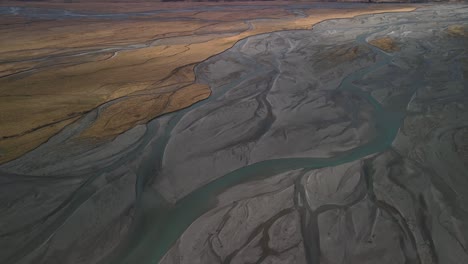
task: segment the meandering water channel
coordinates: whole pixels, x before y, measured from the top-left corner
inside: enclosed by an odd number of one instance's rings
[[[6,263],[29,263],[24,256],[44,253],[46,262],[53,257],[59,247],[52,243],[49,257],[48,241],[54,239],[58,232],[67,237],[69,229],[86,225],[70,223],[80,217],[96,217],[98,224],[90,228],[91,232],[100,234],[99,224],[121,217],[122,208],[132,207],[129,236],[122,236],[112,247],[118,244],[117,248],[111,248],[112,253],[98,263],[145,264],[159,263],[184,233],[195,221],[218,205],[218,196],[235,186],[265,179],[290,171],[299,170],[306,172],[327,167],[332,167],[372,157],[394,148],[400,137],[399,129],[406,124],[406,107],[420,88],[429,86],[431,81],[423,71],[428,70],[439,70],[438,65],[432,65],[432,59],[440,55],[438,50],[422,49],[419,42],[424,35],[413,37],[418,40],[410,43],[398,54],[388,53],[368,43],[373,38],[394,34],[400,42],[402,34],[420,34],[411,32],[413,25],[432,22],[444,9],[428,9],[406,14],[382,15],[365,15],[350,19],[325,21],[308,30],[281,31],[248,37],[239,41],[230,49],[201,62],[195,69],[198,82],[210,85],[212,92],[210,97],[187,108],[161,116],[144,125],[139,125],[111,142],[78,153],[77,164],[67,160],[58,166],[44,157],[44,165],[52,167],[50,176],[40,178],[48,184],[54,181],[58,173],[69,170],[78,182],[70,195],[57,206],[51,204],[52,212],[35,220],[15,227],[14,231],[0,235],[5,237],[30,229],[52,219],[8,259]],[[330,60],[330,71],[319,71],[309,74],[326,75],[331,71],[336,79],[336,85],[315,85],[313,78],[303,78],[301,68],[297,68],[296,76],[300,85],[306,83],[313,92],[278,85],[276,90],[270,88],[277,85],[277,77],[284,73],[285,78],[300,65],[308,66],[306,59],[314,59],[323,55],[322,60]],[[131,179],[127,189],[116,187],[117,192],[123,189],[130,193],[125,205],[114,207],[104,214],[90,215],[90,211],[80,212],[83,208],[97,211],[102,205],[94,205],[91,198],[106,199],[124,194],[102,194],[101,190],[114,187],[120,177]],[[91,124],[99,114],[100,108],[94,110],[78,121],[75,127],[67,128],[49,141],[57,145],[68,140]],[[307,145],[303,148],[290,138],[297,134],[284,135],[276,137],[267,133],[284,126],[293,126],[301,122],[311,122],[311,126],[302,126],[315,138],[297,137]],[[216,160],[218,153],[240,145],[248,141],[253,147],[245,147],[240,155],[247,156],[257,150],[255,158],[247,157],[245,163],[235,163],[237,156],[223,153],[225,160]],[[315,152],[306,152],[320,144],[306,144],[321,140],[316,134],[340,131],[342,127],[351,128],[349,134],[328,141]],[[400,87],[390,86],[381,89],[388,95],[374,93],[384,82],[391,82],[386,74],[395,69],[401,71],[405,66],[411,69],[408,74],[402,72],[395,83],[405,83]],[[199,171],[193,175],[186,175],[184,170],[170,170],[181,165],[190,169],[201,160],[200,168],[207,165],[206,171],[218,166],[231,165],[216,171],[211,175]],[[453,47],[447,54],[452,52],[461,58],[466,55],[463,50],[463,40],[455,39],[453,46],[448,42],[433,42],[434,46],[443,45]],[[209,72],[208,66],[220,61],[236,61],[242,73],[232,73],[229,65],[223,69],[223,64],[216,66],[220,71]],[[437,29],[442,33],[448,25],[468,22],[462,15],[450,17],[446,15],[439,20],[444,24]],[[175,158],[182,144],[193,143],[191,156],[206,155],[208,161],[181,155],[180,159]],[[412,251],[419,251],[418,247],[429,240],[416,241],[414,237],[420,231],[404,230],[403,235],[411,234]],[[452,81],[463,82],[462,65],[458,62],[449,68],[454,71]],[[410,202],[402,205],[396,203],[395,210],[402,222],[414,220],[401,213]],[[268,101],[267,95],[274,99],[285,97],[299,93],[299,103],[288,98],[283,103]],[[34,10],[0,8],[0,13],[22,12],[34,16]],[[264,145],[280,139],[287,143],[286,147],[260,148]],[[416,59],[407,63],[401,59],[416,50],[424,54]],[[297,112],[281,107],[296,104],[310,104]],[[331,130],[318,128],[314,133],[315,126],[323,119],[330,123]],[[165,182],[160,185],[159,179],[174,179],[170,176],[176,176],[174,182],[166,185],[172,188],[164,194]],[[262,40],[267,46],[260,57],[256,57],[257,47]],[[42,150],[34,152],[23,160],[40,157],[41,151],[47,151],[48,142]],[[331,104],[314,103],[317,98],[325,98],[324,94],[330,97]],[[231,127],[235,131],[251,133],[246,137],[229,134]],[[422,215],[439,210],[436,205],[432,205],[435,209],[419,208]],[[288,62],[288,52],[282,53],[285,46],[294,50],[292,57]],[[257,82],[267,83],[271,87],[247,86]],[[321,255],[318,248],[306,249],[307,253]],[[28,176],[12,175],[18,180],[32,181]],[[68,18],[81,15],[67,12],[58,14]],[[196,151],[202,144],[212,144],[216,146]],[[225,74],[223,82],[218,82],[213,75]],[[351,56],[345,57],[350,48],[358,47]],[[300,4],[290,9],[300,15]],[[338,99],[353,101],[344,107]],[[350,33],[344,38],[336,37],[336,30],[341,34]],[[14,170],[15,161],[3,168]],[[319,114],[308,116],[310,112],[321,108],[326,110],[317,110]],[[227,122],[239,122],[231,126],[225,124],[223,118],[227,118]],[[92,160],[92,166],[81,166],[88,160]],[[136,176],[135,192],[127,190],[132,187]],[[111,13],[108,18],[125,18]],[[277,90],[288,90],[291,94],[281,94]],[[366,83],[375,78],[368,91]],[[342,112],[331,113],[330,119],[325,115],[338,109]],[[281,151],[270,156],[267,150]],[[415,197],[420,190],[407,192]],[[325,204],[325,208],[333,207],[333,201]],[[300,49],[313,50],[308,53],[300,53]],[[154,14],[150,13],[130,14],[136,16]],[[67,242],[75,251],[75,242]],[[209,175],[201,180],[196,179],[204,174]],[[221,132],[205,132],[213,128]],[[245,52],[244,48],[256,51],[251,53]],[[253,105],[252,109],[237,110],[243,107],[247,108]],[[182,190],[180,194],[170,195],[178,190]],[[309,246],[303,236],[304,247]],[[184,130],[193,130],[181,136]],[[456,62],[451,58],[444,63]],[[213,125],[204,130],[199,127]],[[414,20],[415,14],[423,14]],[[384,100],[391,97],[392,103]],[[228,136],[215,138],[219,134]],[[48,191],[58,187],[52,185]],[[278,48],[268,48],[270,44]],[[120,147],[116,151],[114,143]],[[71,159],[74,155],[70,155],[65,159]],[[401,228],[400,223],[392,223]],[[92,158],[85,157],[89,152]],[[278,39],[284,42],[276,44]],[[298,49],[296,43],[302,43]],[[415,70],[415,65],[422,68]],[[351,113],[342,114],[343,110]],[[251,104],[242,104],[238,102],[246,102]],[[66,177],[65,181],[73,181]],[[376,205],[374,210],[380,210]]]
[[[234,82],[224,86],[221,90],[215,90],[211,97],[177,113],[171,114],[169,124],[165,130],[164,135],[157,140],[152,148],[153,152],[145,159],[138,172],[138,204],[140,208],[139,220],[132,241],[128,244],[131,254],[125,257],[120,263],[158,263],[167,251],[190,224],[216,204],[216,197],[223,191],[231,187],[247,181],[257,180],[289,171],[299,169],[314,169],[338,165],[360,159],[373,154],[381,152],[389,147],[397,133],[404,114],[386,109],[368,93],[362,91],[352,84],[355,80],[359,80],[368,73],[377,70],[381,67],[392,63],[392,56],[367,43],[367,37],[385,29],[385,27],[378,27],[377,29],[361,35],[356,38],[356,45],[363,45],[371,49],[380,58],[377,62],[347,75],[336,89],[350,92],[364,99],[372,105],[375,124],[377,135],[368,143],[330,158],[286,158],[266,160],[237,169],[194,191],[180,200],[173,206],[167,206],[163,200],[157,202],[161,197],[154,193],[145,193],[144,183],[154,175],[155,163],[160,164],[164,154],[164,150],[173,129],[181,118],[188,112],[219,98],[233,87],[240,84],[246,79],[262,74],[262,69]],[[157,127],[157,120],[148,125],[148,137]],[[247,40],[243,40],[235,45],[241,45]]]

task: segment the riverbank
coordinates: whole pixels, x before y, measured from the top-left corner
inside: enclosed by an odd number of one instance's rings
[[[305,29],[318,22],[328,19],[353,16],[370,13],[405,11],[413,10],[415,6],[320,3],[284,5],[254,4],[260,8],[248,6],[249,12],[245,12],[247,6],[236,4],[217,6],[213,3],[199,6],[192,4],[182,8],[178,4],[168,9],[146,4],[138,4],[123,13],[120,3],[114,12],[111,4],[105,4],[109,14],[100,14],[98,9],[74,8],[74,4],[51,4],[50,8],[45,6],[49,3],[18,4],[15,8],[2,3],[2,40],[0,48],[2,75],[0,79],[1,112],[0,117],[0,163],[14,159],[36,148],[71,124],[78,122],[91,113],[100,112],[86,129],[73,137],[78,141],[84,141],[88,144],[99,144],[113,139],[136,125],[143,124],[156,117],[188,106],[209,96],[210,88],[195,83],[193,68],[196,64],[231,47],[238,40],[253,35],[280,30]]]
[[[0,258],[4,263],[156,263],[280,262],[299,263],[326,261],[341,263],[345,257],[360,264],[364,260],[386,263],[466,263],[464,233],[456,230],[466,230],[464,213],[466,158],[466,94],[463,88],[467,78],[466,47],[466,6],[441,5],[410,12],[365,15],[347,19],[332,19],[298,30],[286,30],[247,37],[229,44],[230,48],[195,65],[180,69],[176,79],[167,79],[169,83],[179,83],[190,72],[198,84],[210,87],[211,96],[187,107],[138,124],[105,143],[75,138],[88,131],[105,109],[120,101],[116,100],[88,113],[34,150],[0,167],[2,214]],[[258,25],[269,25],[272,20],[248,21],[245,32],[258,30]],[[306,13],[294,9],[293,17],[314,20]],[[185,39],[169,38],[166,47]]]

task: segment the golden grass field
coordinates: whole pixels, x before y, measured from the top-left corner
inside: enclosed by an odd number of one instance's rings
[[[68,125],[76,121],[97,107],[103,106],[96,120],[76,138],[80,140],[102,141],[111,139],[138,124],[143,124],[156,117],[188,106],[211,95],[209,87],[196,83],[193,68],[200,62],[231,47],[239,40],[252,35],[282,30],[307,29],[314,24],[327,19],[352,17],[363,14],[414,10],[414,5],[371,5],[358,9],[305,9],[301,16],[288,11],[285,3],[255,3],[265,7],[247,11],[230,4],[229,10],[177,12],[178,8],[186,8],[192,6],[215,5],[215,3],[180,3],[164,5],[160,3],[78,3],[74,4],[48,3],[2,2],[0,6],[33,6],[45,8],[76,10],[83,12],[139,12],[167,8],[174,12],[130,17],[124,19],[86,18],[55,19],[23,17],[18,15],[2,15],[0,19],[0,164],[10,161],[35,148]],[[387,40],[381,40],[380,45],[394,45]],[[452,29],[453,34],[461,34],[459,29]]]

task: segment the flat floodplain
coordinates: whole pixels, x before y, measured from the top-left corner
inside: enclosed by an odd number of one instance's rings
[[[38,3],[2,3],[0,100],[1,150],[0,185],[0,262],[25,264],[208,263],[468,263],[468,216],[465,206],[468,202],[468,104],[466,88],[468,76],[468,8],[467,4],[406,5],[384,5],[329,3],[160,3],[74,3]]]
[[[253,35],[281,30],[308,29],[314,24],[326,19],[354,16],[369,13],[414,10],[412,5],[369,5],[303,4],[296,7],[285,4],[240,4],[218,5],[207,3],[154,4],[140,3],[70,3],[2,3],[0,7],[1,12],[0,71],[0,162],[11,160],[37,147],[62,130],[91,112],[100,109],[100,113],[85,130],[73,135],[75,139],[93,143],[107,141],[139,124],[144,124],[158,116],[186,107],[209,96],[210,90],[207,86],[196,83],[192,68],[198,63],[229,48],[239,40]]]

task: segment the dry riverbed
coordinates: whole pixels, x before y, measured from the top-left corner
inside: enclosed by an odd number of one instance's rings
[[[466,84],[468,75],[468,5],[423,6],[413,12],[414,6],[350,4],[308,4],[258,3],[247,7],[242,4],[170,4],[163,7],[145,3],[129,6],[119,3],[105,5],[18,3],[18,8],[2,3],[1,47],[0,112],[2,164],[0,168],[0,262],[17,264],[216,263],[468,263],[467,209],[468,125]]]

